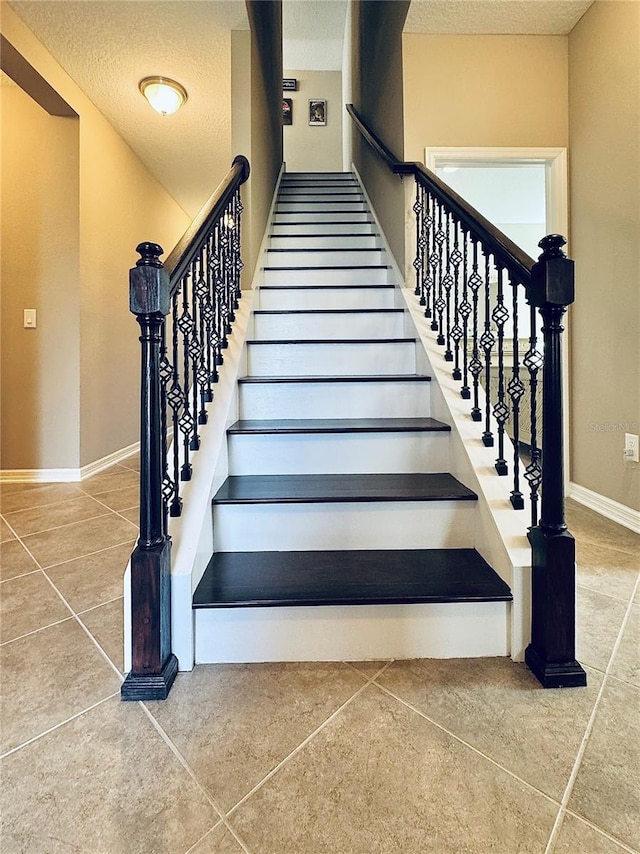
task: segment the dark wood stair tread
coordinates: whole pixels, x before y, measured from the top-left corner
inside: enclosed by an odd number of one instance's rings
[[[312,503],[326,503],[436,501],[450,500],[461,501],[474,500],[478,497],[449,473],[395,474],[314,474],[292,475],[236,475],[228,477],[213,498],[213,504]]]
[[[279,552],[224,552],[214,554],[194,594],[193,608],[325,605],[364,605],[369,604],[509,601],[513,598],[507,585],[474,549],[433,549],[426,550]]]
[[[239,420],[226,430],[230,434],[294,434],[303,433],[308,434],[414,432],[450,432],[450,426],[429,416],[420,418],[378,418],[346,419],[255,419]]]
[[[314,315],[373,314],[377,315],[382,314],[404,314],[405,310],[402,308],[337,308],[335,309],[304,309],[254,310],[253,314],[261,316],[268,315]]]
[[[392,338],[360,338],[340,339],[336,338],[308,339],[247,339],[247,345],[316,345],[321,344],[325,345],[364,344],[415,344],[418,340],[414,337],[396,337]]]

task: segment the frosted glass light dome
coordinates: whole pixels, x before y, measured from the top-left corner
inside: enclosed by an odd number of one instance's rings
[[[175,113],[187,101],[187,93],[183,86],[175,81],[159,76],[144,78],[139,85],[139,89],[154,110],[163,116]]]

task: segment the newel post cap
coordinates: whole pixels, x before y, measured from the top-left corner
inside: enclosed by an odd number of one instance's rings
[[[130,293],[130,311],[136,315],[153,314],[167,315],[170,310],[170,285],[169,276],[159,256],[165,252],[159,244],[148,242],[142,242],[135,249],[141,256],[129,273]]]
[[[538,245],[543,250],[538,260],[531,269],[531,283],[528,289],[528,300],[530,304],[538,308],[558,306],[566,307],[575,301],[574,272],[575,266],[573,260],[567,258],[562,248],[566,243],[566,239],[562,235],[552,234],[542,238]]]

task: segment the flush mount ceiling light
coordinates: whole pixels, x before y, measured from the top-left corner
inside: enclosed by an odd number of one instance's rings
[[[188,96],[184,87],[176,81],[160,76],[153,76],[142,79],[139,84],[139,89],[154,110],[163,116],[175,113],[186,101]]]

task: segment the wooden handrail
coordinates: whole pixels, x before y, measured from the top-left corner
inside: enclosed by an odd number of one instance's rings
[[[453,190],[436,175],[421,163],[400,161],[370,128],[363,121],[352,104],[347,104],[346,109],[362,136],[391,171],[401,176],[412,175],[435,196],[450,208],[472,235],[482,241],[500,263],[509,268],[523,285],[528,286],[530,282],[530,273],[535,261],[507,236]]]

